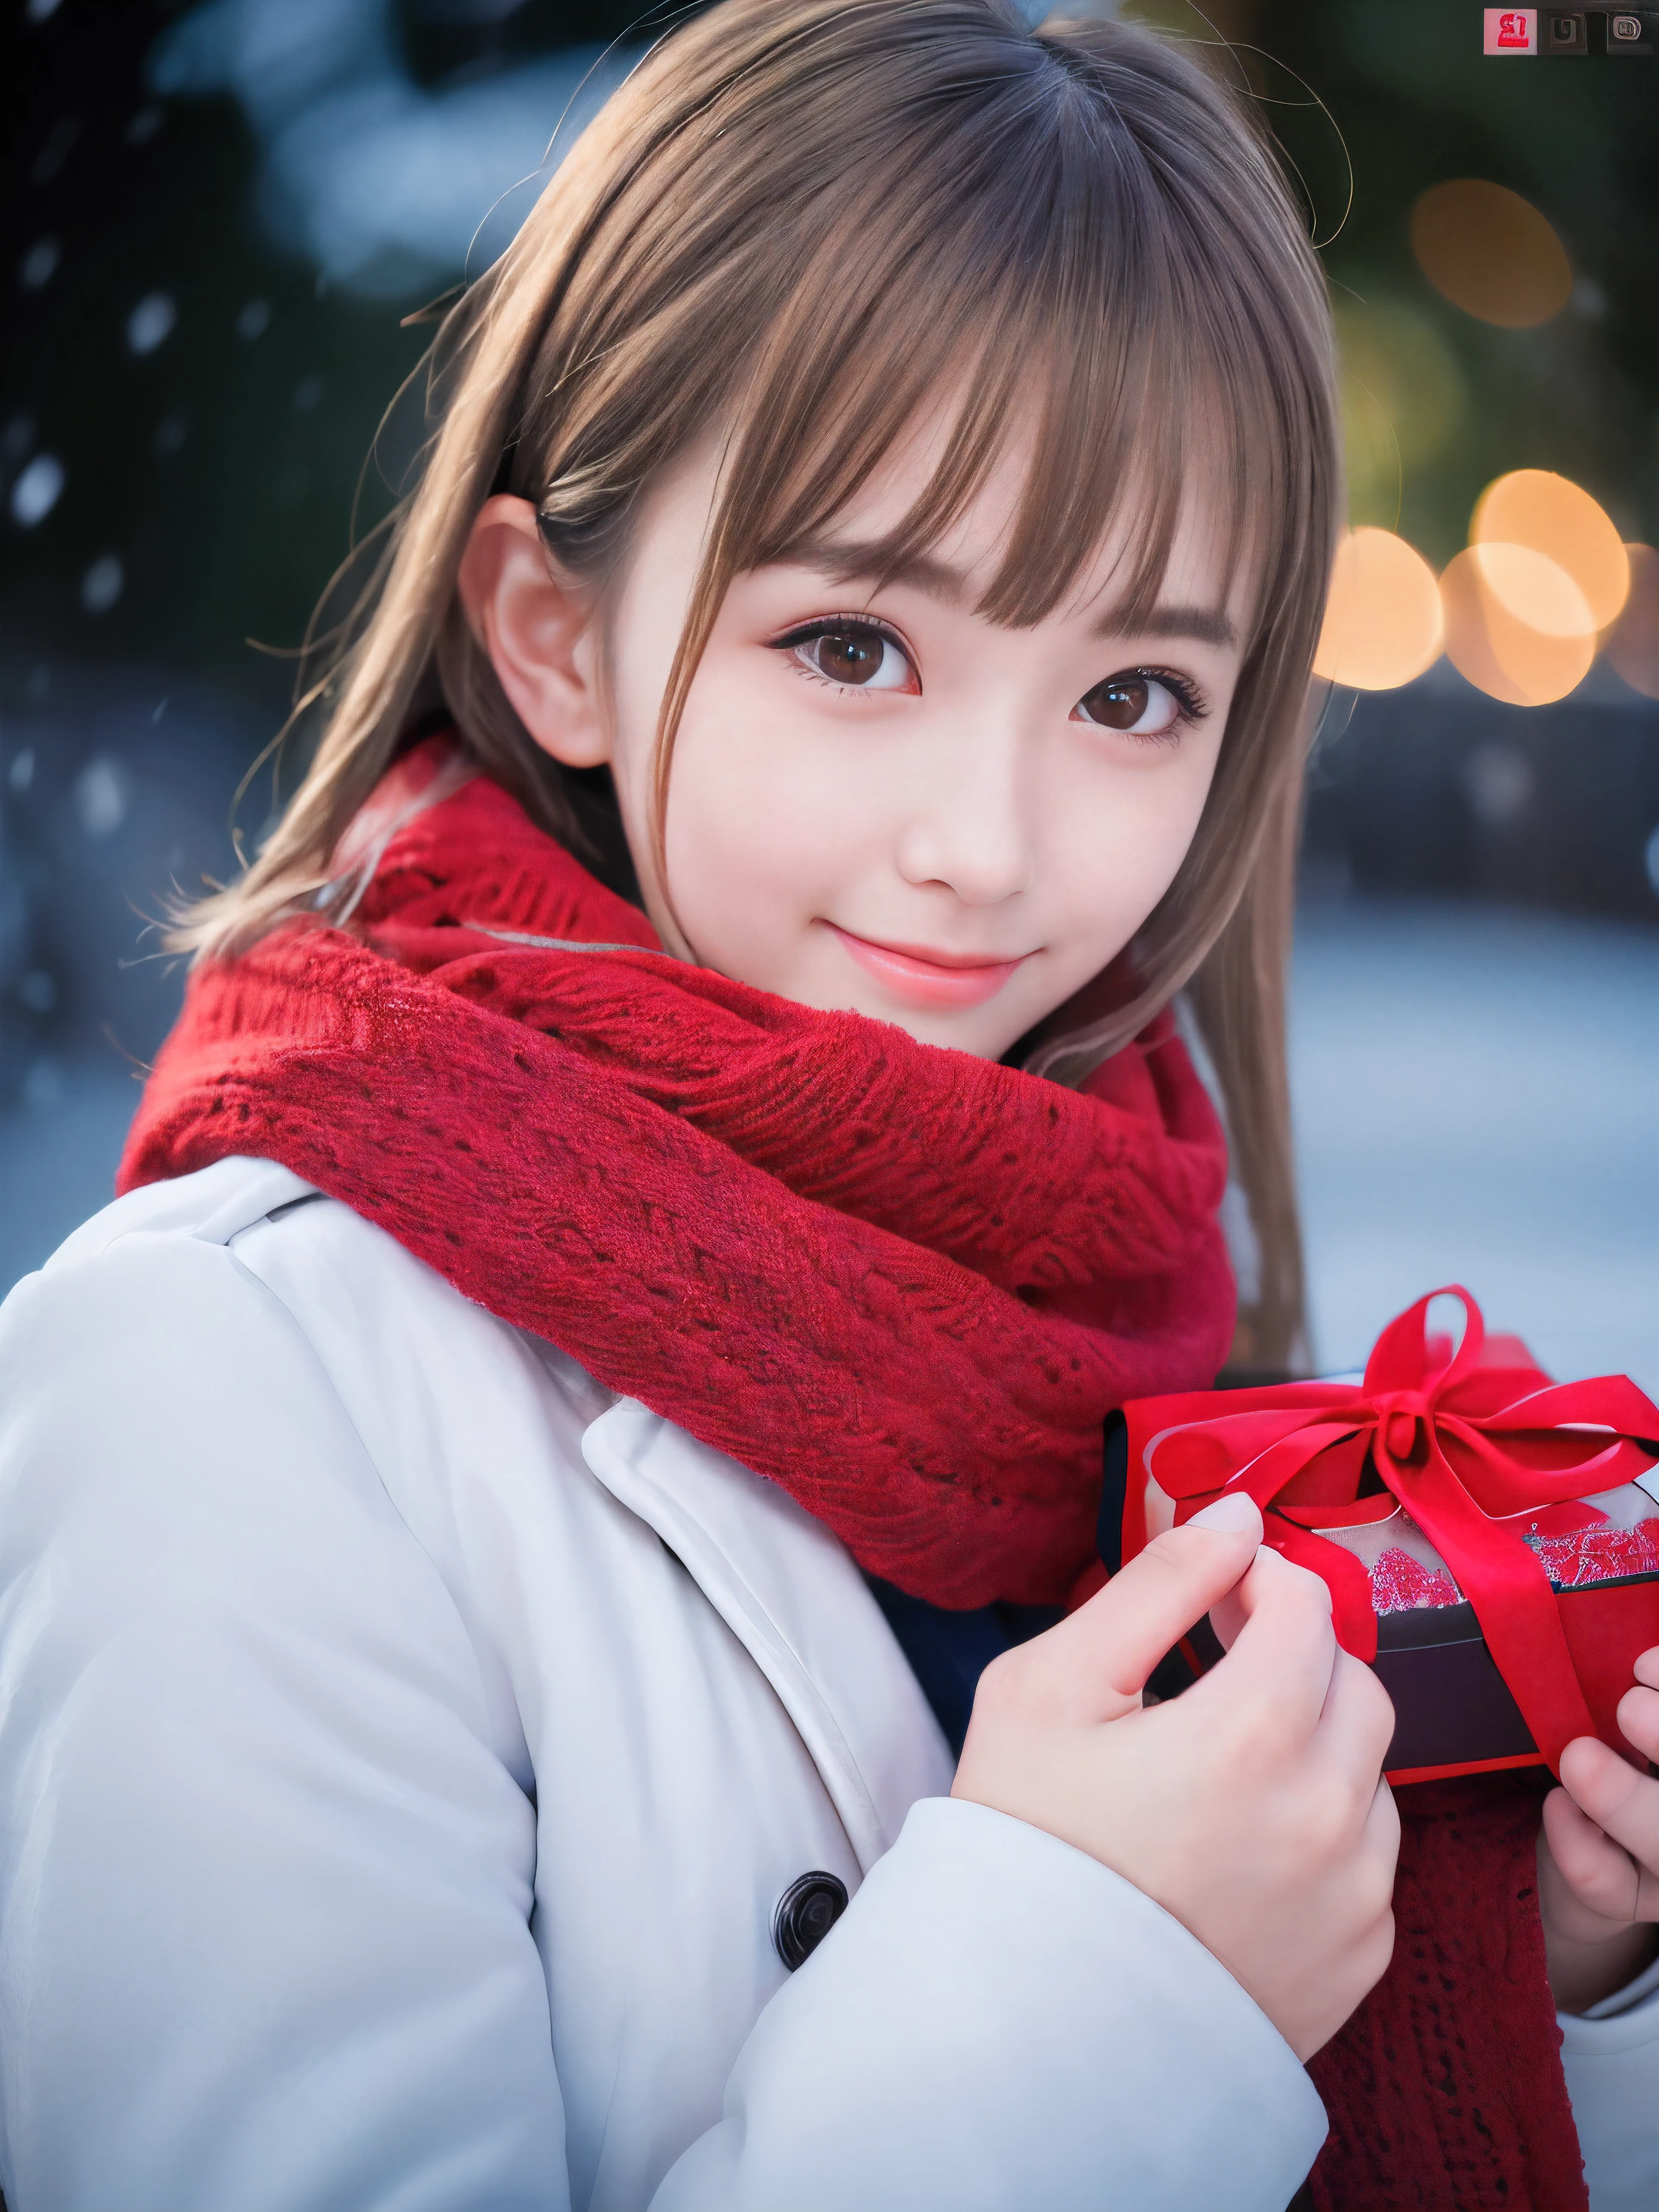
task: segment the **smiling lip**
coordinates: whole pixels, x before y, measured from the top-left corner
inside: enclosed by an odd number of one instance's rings
[[[1027,955],[993,963],[929,949],[888,945],[866,940],[830,922],[828,927],[854,959],[897,997],[915,1006],[965,1007],[981,1005],[995,995]]]

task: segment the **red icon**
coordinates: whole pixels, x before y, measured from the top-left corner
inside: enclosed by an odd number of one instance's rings
[[[1488,54],[1533,55],[1538,52],[1537,32],[1538,11],[1534,9],[1488,9],[1484,11],[1484,53]]]

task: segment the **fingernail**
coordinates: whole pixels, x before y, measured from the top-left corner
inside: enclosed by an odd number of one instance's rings
[[[1226,1492],[1194,1516],[1186,1525],[1230,1533],[1254,1533],[1259,1539],[1262,1528],[1261,1516],[1255,1501],[1244,1492]]]

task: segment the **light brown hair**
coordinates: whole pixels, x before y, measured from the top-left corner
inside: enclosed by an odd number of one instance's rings
[[[1245,655],[1213,785],[1192,848],[1109,989],[1081,998],[1031,1042],[1028,1066],[1074,1082],[1185,988],[1217,1074],[1261,1260],[1237,1353],[1256,1364],[1292,1358],[1301,1334],[1302,1277],[1285,1060],[1284,994],[1311,662],[1336,529],[1340,483],[1327,297],[1304,223],[1249,112],[1170,42],[1121,22],[1050,21],[1032,32],[1008,0],[722,0],[656,45],[574,145],[507,253],[449,312],[428,360],[431,435],[417,486],[392,519],[369,587],[302,703],[324,720],[315,759],[273,836],[240,882],[197,907],[176,939],[191,950],[231,955],[285,914],[329,908],[331,858],[343,831],[423,713],[446,710],[473,754],[550,832],[584,851],[603,805],[587,781],[566,775],[521,727],[459,605],[456,575],[474,515],[494,490],[534,501],[550,554],[571,577],[601,587],[618,566],[641,493],[701,435],[722,434],[726,459],[704,562],[661,714],[656,782],[659,839],[678,721],[710,627],[732,578],[819,535],[930,404],[957,410],[935,477],[885,550],[895,568],[949,527],[1017,432],[1030,452],[1023,500],[980,611],[999,623],[1030,624],[1061,603],[1112,528],[1127,533],[1113,591],[1129,626],[1155,602],[1187,490],[1198,477],[1220,514],[1226,573],[1250,585]]]

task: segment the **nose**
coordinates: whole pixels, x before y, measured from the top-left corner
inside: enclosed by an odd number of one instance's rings
[[[896,858],[900,874],[913,885],[943,884],[967,906],[993,906],[1030,887],[1035,860],[1029,823],[1029,794],[1021,791],[1019,735],[1008,722],[989,718],[970,727],[957,720],[918,765],[918,778],[898,839]]]

